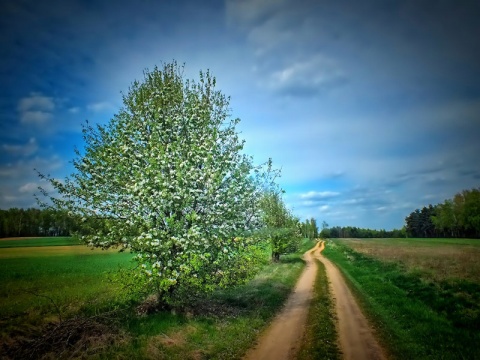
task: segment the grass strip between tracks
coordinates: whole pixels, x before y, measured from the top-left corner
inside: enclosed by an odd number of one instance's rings
[[[298,357],[299,360],[315,359],[330,359],[332,360],[341,359],[341,353],[338,344],[337,338],[335,308],[331,295],[325,267],[320,261],[316,260],[318,266],[318,270],[314,288],[314,293],[310,307],[304,336],[302,340],[302,345]]]

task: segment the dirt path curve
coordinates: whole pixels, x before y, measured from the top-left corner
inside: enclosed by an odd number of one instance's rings
[[[338,320],[338,329],[340,344],[344,359],[367,360],[365,359],[376,360],[386,359],[385,353],[379,345],[374,336],[373,332],[346,283],[338,268],[334,265],[318,251],[315,255],[325,266],[331,293],[335,299],[336,312]]]
[[[245,360],[265,360],[269,359],[274,360],[293,359],[299,348],[299,345],[308,314],[308,310],[313,293],[313,288],[315,279],[317,272],[317,265],[313,258],[313,252],[318,251],[323,244],[318,243],[314,248],[306,252],[303,257],[306,262],[306,267],[300,277],[295,287],[294,292],[290,295],[284,308],[276,317],[271,324],[260,338],[257,345],[246,353]]]
[[[330,291],[335,299],[340,345],[344,359],[367,360],[381,360],[386,359],[385,354],[374,337],[371,329],[367,321],[346,284],[339,270],[327,259],[321,253],[324,248],[323,240],[313,248],[305,253],[303,257],[307,264],[305,269],[298,281],[284,308],[271,324],[260,338],[256,346],[248,351],[244,359],[249,360],[270,360],[294,359],[299,347],[307,317],[317,271],[317,265],[314,258],[318,259],[325,265],[327,274],[330,281]]]

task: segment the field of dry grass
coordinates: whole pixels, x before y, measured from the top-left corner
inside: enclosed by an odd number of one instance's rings
[[[461,279],[471,281],[480,285],[480,240],[458,239],[338,239],[337,241],[346,245],[358,252],[378,259],[383,261],[399,263],[409,272],[419,272],[422,278],[437,281],[457,279]]]

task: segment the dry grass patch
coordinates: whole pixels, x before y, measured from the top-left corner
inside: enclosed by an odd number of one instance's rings
[[[341,239],[340,242],[347,245],[357,252],[383,261],[401,263],[409,272],[420,272],[423,278],[430,280],[439,281],[455,279],[461,279],[471,281],[476,283],[480,283],[480,240],[477,245],[467,244],[460,242],[457,244],[450,242],[446,243],[426,240],[407,239]]]
[[[97,355],[103,352],[114,344],[118,346],[123,344],[127,344],[129,340],[129,336],[123,331],[122,332],[116,323],[116,316],[114,312],[90,317],[77,317],[61,321],[50,322],[40,327],[24,330],[22,334],[14,334],[14,337],[8,337],[0,347],[1,358],[6,360],[11,359],[21,359],[25,358],[34,359],[80,358],[89,358]]]

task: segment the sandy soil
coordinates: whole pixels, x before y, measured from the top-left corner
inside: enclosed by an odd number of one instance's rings
[[[338,323],[339,343],[345,359],[386,359],[386,356],[376,340],[370,327],[338,269],[320,253],[324,248],[324,242],[320,242],[315,247],[304,254],[304,259],[307,264],[305,269],[298,281],[284,308],[260,338],[256,346],[246,353],[245,359],[249,360],[266,359],[294,359],[299,347],[308,314],[308,310],[313,293],[314,282],[317,271],[317,266],[314,258],[319,259],[325,265],[330,284],[330,290],[335,300]]]

